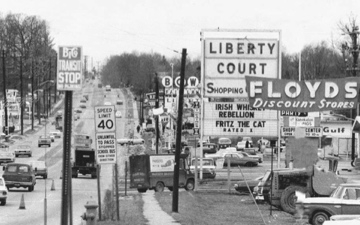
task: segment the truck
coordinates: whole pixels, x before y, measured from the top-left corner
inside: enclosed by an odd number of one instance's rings
[[[254,193],[255,199],[262,199],[272,205],[280,208],[284,211],[292,214],[296,214],[296,192],[302,192],[308,197],[328,197],[341,183],[347,183],[347,179],[339,176],[336,173],[338,160],[332,158],[328,158],[329,163],[329,167],[328,171],[316,165],[306,168],[283,168],[266,171],[265,175],[259,183],[254,189]]]
[[[78,134],[74,135],[74,149],[72,153],[72,162],[71,160],[72,176],[73,178],[77,178],[79,174],[85,175],[90,174],[92,179],[93,178],[97,178],[97,169],[98,169],[95,150],[91,147],[92,141],[92,139],[87,135],[81,134]]]
[[[173,189],[174,165],[175,165],[175,154],[163,154],[153,155],[143,154],[141,155],[133,155],[129,156],[130,170],[130,188],[137,188],[139,193],[145,193],[148,189],[157,192],[163,192],[166,186],[171,192]],[[179,187],[183,187],[187,190],[193,190],[195,186],[194,181],[196,176],[190,170],[188,162],[188,154],[180,154],[179,177]]]
[[[62,131],[63,127],[63,116],[61,114],[57,114],[59,115],[56,115],[55,120],[55,128],[60,131]]]

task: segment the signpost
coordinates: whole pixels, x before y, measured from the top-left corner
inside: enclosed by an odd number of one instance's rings
[[[63,180],[62,180],[61,225],[67,225],[69,221],[68,215],[70,212],[70,224],[72,224],[72,215],[71,206],[72,202],[70,158],[71,156],[71,139],[72,117],[72,91],[81,90],[82,86],[81,82],[82,80],[82,47],[78,46],[59,46],[57,69],[57,91],[65,91],[64,116],[64,129],[63,147],[64,151],[63,156],[62,174]]]

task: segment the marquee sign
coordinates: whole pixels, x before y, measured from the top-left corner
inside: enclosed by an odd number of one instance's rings
[[[235,135],[258,136],[276,136],[277,132],[277,112],[273,110],[256,109],[251,107],[247,102],[240,102],[234,103],[228,102],[224,103],[208,102],[204,102],[204,135],[214,136],[227,135]]]
[[[265,78],[246,76],[246,82],[249,100],[252,107],[279,110],[285,110],[301,112],[308,112],[356,108],[358,100],[358,94],[359,90],[360,78],[355,77],[338,79],[316,80],[300,81],[279,79]]]
[[[279,60],[279,41],[275,39],[235,38],[205,38],[203,54],[204,60],[204,97],[227,98],[240,98],[247,97],[245,80],[245,76],[263,77],[272,78],[278,78],[279,76],[278,64]]]

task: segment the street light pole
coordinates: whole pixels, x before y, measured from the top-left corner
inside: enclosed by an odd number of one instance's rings
[[[4,102],[5,120],[5,134],[7,135],[9,134],[8,121],[8,116],[7,103],[6,86],[6,73],[5,56],[5,50],[2,50],[2,56],[3,74],[3,86]]]

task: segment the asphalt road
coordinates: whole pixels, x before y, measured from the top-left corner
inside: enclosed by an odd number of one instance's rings
[[[33,192],[29,192],[25,189],[21,188],[17,189],[10,189],[6,206],[0,207],[1,213],[1,217],[0,224],[8,225],[39,224],[44,224],[44,200],[47,199],[47,224],[60,224],[61,210],[61,195],[62,179],[60,179],[62,168],[62,149],[63,142],[62,138],[55,140],[50,148],[38,148],[37,144],[38,136],[55,130],[55,126],[51,125],[51,121],[55,118],[49,118],[50,123],[45,127],[44,126],[21,141],[17,140],[17,144],[23,142],[30,142],[33,148],[33,153],[32,157],[22,157],[16,158],[15,162],[26,162],[46,159],[48,167],[48,179],[45,180],[40,177],[36,178],[38,179]],[[124,99],[121,89],[113,89],[107,93],[104,88],[98,90],[96,82],[85,83],[83,90],[73,93],[73,110],[79,107],[80,100],[84,94],[89,94],[89,100],[86,104],[87,106],[80,115],[80,119],[73,123],[73,127],[72,134],[80,133],[89,135],[93,138],[94,148],[95,140],[94,106],[99,105],[103,105],[106,100],[115,105],[117,98]],[[72,179],[72,210],[73,224],[80,225],[82,221],[80,216],[85,210],[84,205],[91,197],[97,202],[97,181],[89,176],[81,176]],[[102,200],[106,189],[112,189],[113,168],[112,164],[101,165],[100,185]],[[116,133],[118,139],[124,135],[126,118],[116,118],[116,124],[117,128]],[[117,110],[121,110],[123,115],[125,115],[126,105],[116,105]],[[19,209],[22,195],[24,196],[25,209]],[[0,176],[4,173],[1,169]],[[53,186],[56,190],[51,190]]]

